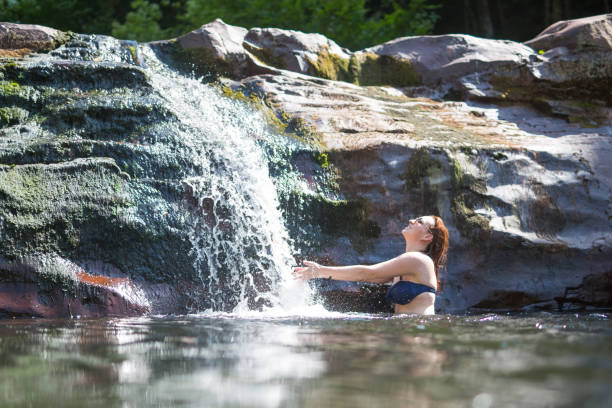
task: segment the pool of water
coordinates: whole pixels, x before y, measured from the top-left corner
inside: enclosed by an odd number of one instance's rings
[[[612,326],[608,312],[573,314],[530,314],[438,315],[428,317],[323,313],[319,316],[303,316],[208,314],[138,318],[53,320],[29,319],[0,320],[0,406],[125,407],[162,406],[295,407],[612,407]]]

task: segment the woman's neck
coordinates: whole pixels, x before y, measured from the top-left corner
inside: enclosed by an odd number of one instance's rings
[[[404,252],[425,252],[425,251],[427,247],[420,243],[412,243],[406,242],[406,251]]]

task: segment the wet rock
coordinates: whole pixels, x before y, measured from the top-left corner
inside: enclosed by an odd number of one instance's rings
[[[339,190],[345,199],[365,202],[363,223],[378,226],[377,234],[355,233],[356,222],[334,224],[339,228],[324,231],[317,238],[326,244],[310,251],[311,258],[334,265],[376,263],[397,255],[402,251],[401,227],[413,216],[434,213],[443,217],[451,233],[451,248],[446,288],[436,303],[437,311],[559,309],[554,298],[561,295],[567,286],[575,286],[589,270],[606,271],[606,259],[611,250],[609,197],[612,191],[612,169],[603,158],[612,151],[610,128],[567,121],[526,106],[479,105],[473,102],[441,102],[423,98],[411,98],[392,87],[361,87],[336,81],[319,80],[303,75],[285,73],[250,77],[241,81],[245,89],[264,96],[266,103],[278,112],[300,119],[317,134],[330,166],[334,169]],[[337,304],[344,289],[352,300],[358,284],[348,284],[331,290],[321,289],[321,296],[331,306]],[[312,223],[343,215],[335,212],[335,202],[319,207]],[[299,213],[287,207],[288,219],[299,218]],[[387,311],[381,304],[378,311]]]
[[[270,175],[275,176],[286,223],[303,256],[329,264],[373,264],[403,253],[401,229],[414,215],[440,214],[452,234],[447,275],[440,275],[444,288],[436,303],[437,311],[554,309],[557,303],[607,306],[610,299],[605,280],[612,251],[612,170],[608,158],[612,152],[609,94],[610,54],[592,47],[555,49],[541,55],[520,44],[462,36],[401,38],[354,54],[319,36],[273,29],[241,29],[216,21],[180,38],[152,45],[235,80],[222,80],[225,95],[261,108],[285,135],[286,145],[299,146],[286,156],[277,154],[287,146],[268,146]],[[107,37],[77,36],[58,50],[18,63],[4,63],[0,85],[0,231],[0,254],[10,264],[26,257],[56,255],[81,269],[68,280],[49,277],[35,269],[14,273],[6,266],[1,271],[4,293],[23,293],[23,305],[3,296],[3,314],[65,315],[69,304],[73,314],[181,313],[209,306],[185,230],[188,217],[209,213],[202,223],[210,223],[210,201],[199,202],[187,178],[197,173],[197,164],[190,160],[189,149],[177,136],[177,120],[159,95],[152,95],[149,80],[130,45]],[[317,287],[325,304],[334,309],[389,312],[382,299],[387,286],[321,282]],[[125,279],[129,292],[117,292],[114,279]],[[287,168],[297,181],[287,182]],[[148,300],[144,310],[139,295]]]
[[[91,317],[114,316],[137,316],[150,312],[151,308],[142,291],[127,277],[112,277],[100,275],[91,275],[76,265],[62,258],[41,255],[10,262],[3,259],[0,263],[0,271],[2,271],[2,279],[0,283],[0,316],[5,317],[31,316],[36,317]]]
[[[39,25],[23,24],[17,24],[5,22],[0,22],[0,57],[15,57],[22,56],[31,52],[47,52],[57,47],[66,40],[67,35],[59,30]]]
[[[537,51],[541,50],[546,51],[559,47],[564,47],[573,50],[585,49],[590,50],[598,49],[604,51],[609,51],[612,47],[612,14],[605,14],[578,19],[561,21],[551,25],[534,38],[523,43]]]
[[[612,270],[602,274],[590,274],[584,277],[580,285],[566,288],[564,294],[555,299],[563,309],[569,308],[574,309],[577,307],[583,308],[588,307],[604,307],[608,308],[612,307],[612,301],[611,297],[612,289]]]
[[[186,312],[205,304],[200,275],[187,255],[191,246],[183,228],[192,211],[186,203],[182,180],[198,170],[172,126],[176,120],[159,96],[152,93],[148,77],[139,66],[131,64],[131,51],[117,40],[103,37],[75,35],[67,44],[57,50],[18,61],[2,61],[0,89],[0,254],[9,264],[28,258],[39,264],[50,256],[62,258],[79,267],[80,274],[64,282],[35,275],[31,278],[7,278],[5,287],[23,292],[24,305],[6,303],[5,312],[10,314],[29,313],[42,316],[66,315],[68,304],[73,315],[137,314]],[[139,299],[134,300],[134,293],[150,301],[145,308]],[[70,282],[68,294],[61,285]],[[112,265],[111,270],[98,264]],[[2,268],[1,276],[9,273]],[[121,276],[123,283],[114,280]]]

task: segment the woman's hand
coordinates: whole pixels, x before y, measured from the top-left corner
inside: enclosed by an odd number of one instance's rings
[[[303,264],[307,266],[301,267],[295,267],[293,273],[293,278],[299,280],[309,280],[315,278],[320,278],[321,274],[320,270],[321,266],[315,262],[303,260]]]

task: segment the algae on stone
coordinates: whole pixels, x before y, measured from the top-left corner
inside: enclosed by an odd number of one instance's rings
[[[286,113],[280,110],[275,110],[271,108],[266,100],[261,98],[254,92],[248,92],[244,89],[235,90],[224,84],[220,83],[218,85],[221,91],[222,96],[234,99],[248,105],[252,108],[261,112],[264,118],[273,131],[293,137],[300,141],[317,148],[323,147],[318,133],[314,127],[301,118],[287,115]]]
[[[354,83],[356,80],[356,76],[351,70],[352,67],[350,59],[343,58],[326,50],[317,52],[317,60],[311,60],[309,59],[314,75],[325,79],[336,80]]]
[[[28,118],[29,114],[27,110],[17,107],[11,106],[9,107],[0,107],[0,127],[9,126],[23,122]]]
[[[452,191],[451,210],[454,216],[457,227],[463,236],[473,239],[476,238],[483,238],[482,233],[487,234],[491,229],[488,219],[474,211],[474,207],[483,201],[482,197],[486,190],[486,186],[483,181],[477,179],[473,176],[465,173],[462,168],[458,160],[454,159],[450,164],[451,187]]]
[[[268,48],[264,47],[260,47],[247,41],[243,41],[243,47],[264,64],[277,68],[282,69],[286,69],[286,64],[283,58],[275,55],[273,51]]]
[[[379,85],[387,85],[399,87],[419,86],[422,82],[419,74],[415,70],[412,64],[409,60],[393,56],[378,55],[373,53],[366,52],[357,58],[358,66],[357,70],[358,72],[357,83],[362,86]]]

